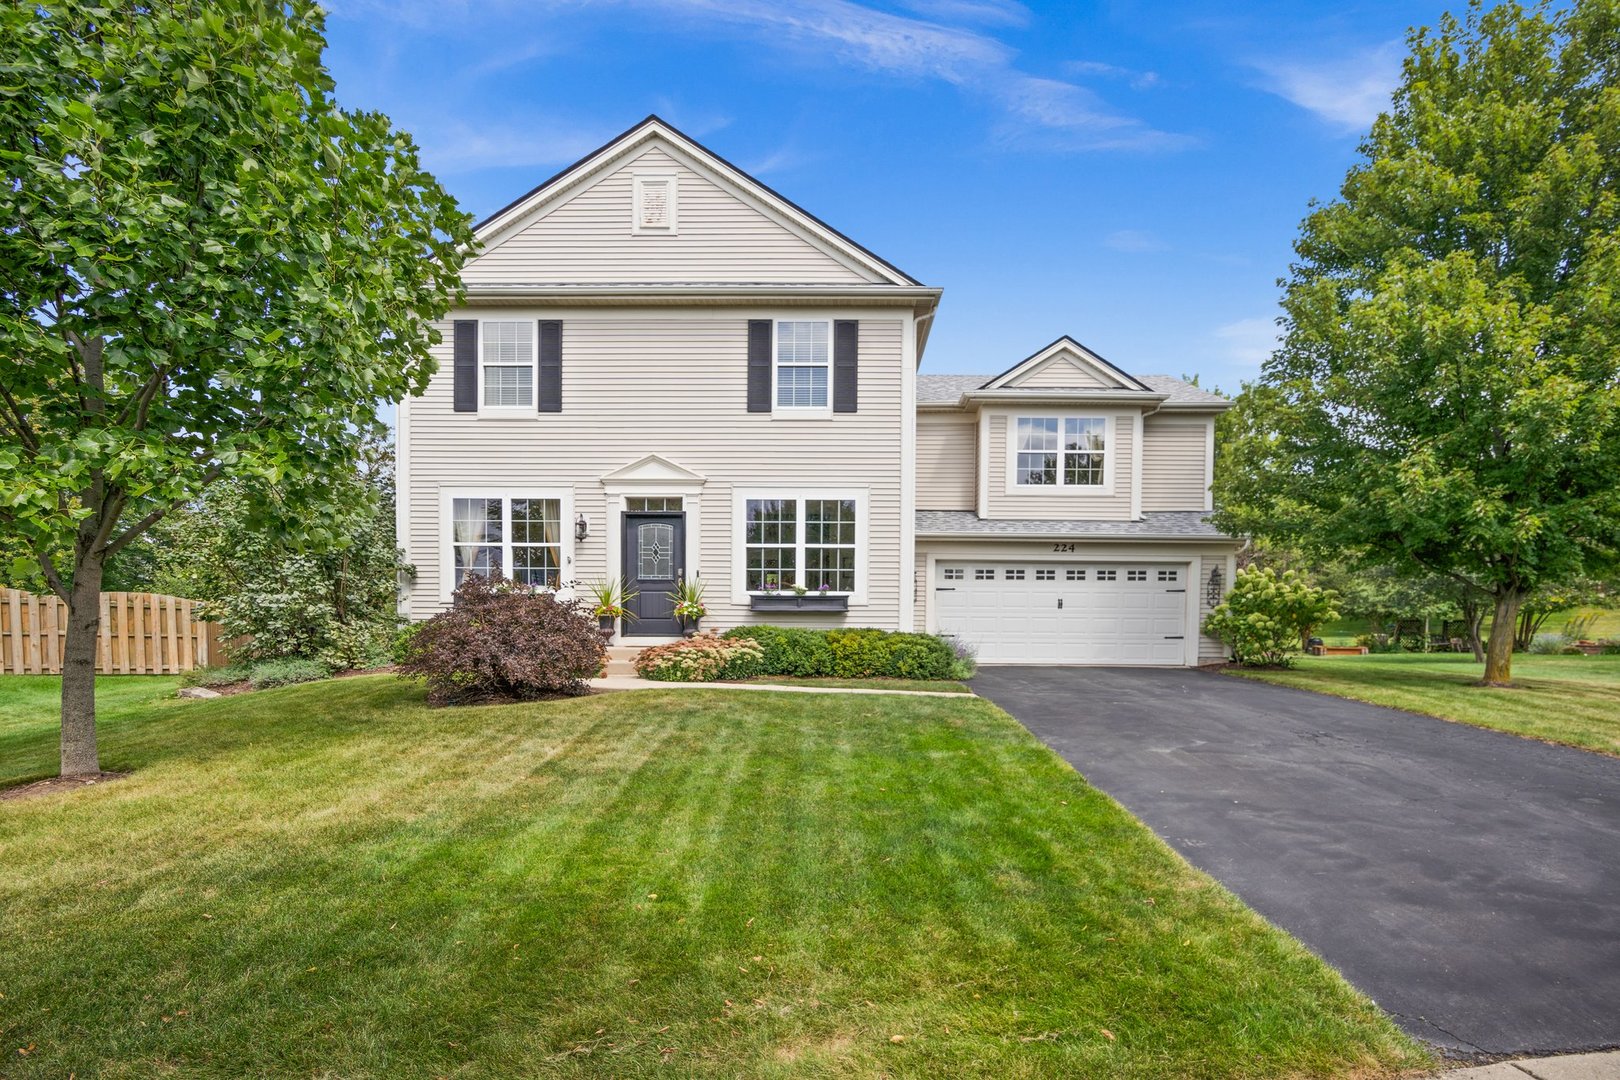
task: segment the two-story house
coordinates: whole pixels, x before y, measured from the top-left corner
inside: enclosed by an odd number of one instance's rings
[[[1215,416],[1227,402],[1172,378],[1128,375],[1066,337],[996,377],[917,375],[941,292],[920,283],[653,116],[477,225],[482,251],[463,269],[468,301],[446,320],[437,373],[423,396],[400,404],[398,427],[399,538],[414,572],[401,609],[418,620],[443,609],[465,574],[495,571],[535,586],[565,589],[617,577],[637,596],[618,632],[624,644],[652,643],[679,635],[668,593],[684,578],[704,583],[709,628],[752,622],[938,631],[970,641],[984,662],[1191,664],[1220,657],[1219,645],[1199,639],[1198,620],[1231,576],[1235,542],[1206,523]]]

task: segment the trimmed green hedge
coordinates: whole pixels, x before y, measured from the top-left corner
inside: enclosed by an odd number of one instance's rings
[[[760,644],[763,653],[761,674],[774,676],[850,678],[891,678],[921,680],[942,680],[962,677],[959,659],[949,643],[932,635],[865,629],[816,630],[770,626],[744,626],[727,631],[722,637],[729,639],[747,638]]]

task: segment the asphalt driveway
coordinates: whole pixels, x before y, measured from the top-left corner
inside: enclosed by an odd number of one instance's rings
[[[1210,673],[1181,669],[986,667],[972,688],[1016,717],[1096,785],[1120,801],[1186,857],[1329,961],[1413,1034],[1446,1047],[1494,1053],[1550,1052],[1620,1046],[1620,760],[1393,710]]]

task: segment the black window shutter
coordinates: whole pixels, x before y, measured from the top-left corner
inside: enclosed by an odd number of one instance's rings
[[[478,333],[476,320],[456,320],[453,324],[453,410],[459,412],[477,412],[477,396],[476,354]]]
[[[749,320],[747,343],[748,348],[747,369],[747,412],[771,412],[772,363],[771,358],[772,330],[772,320]]]
[[[833,329],[833,411],[839,413],[857,413],[858,391],[858,321],[835,321]]]
[[[539,359],[537,393],[538,412],[560,412],[562,408],[562,321],[539,321]]]

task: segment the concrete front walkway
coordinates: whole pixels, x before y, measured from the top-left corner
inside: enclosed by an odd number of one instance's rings
[[[1536,1080],[1620,1080],[1620,1051],[1604,1052],[1499,1062],[1487,1065],[1449,1071],[1439,1075],[1436,1080]]]
[[[591,689],[601,691],[644,690],[665,689],[740,690],[819,694],[833,694],[929,696],[970,699],[976,696],[969,692],[960,692],[871,688],[802,686],[787,684],[719,682],[670,682],[649,680],[629,675],[610,675],[589,681]]]

